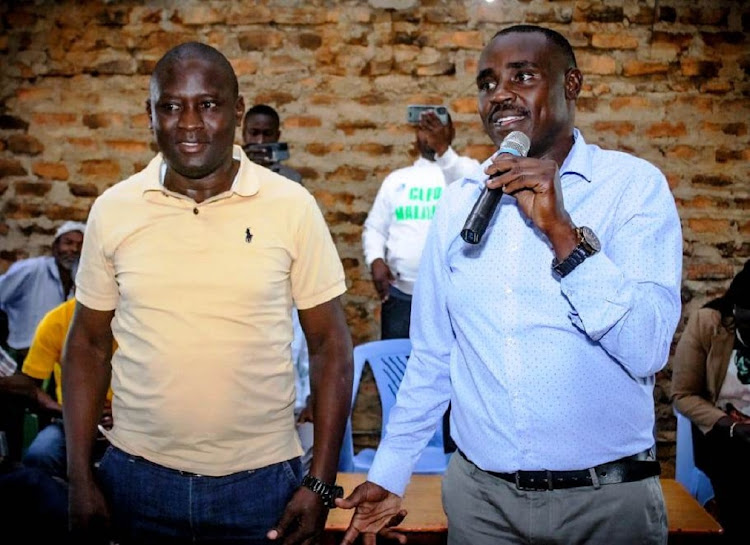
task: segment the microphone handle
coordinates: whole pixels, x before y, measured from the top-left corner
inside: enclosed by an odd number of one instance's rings
[[[502,197],[503,193],[501,188],[492,189],[485,187],[480,195],[466,221],[460,235],[467,243],[474,244],[479,243]]]

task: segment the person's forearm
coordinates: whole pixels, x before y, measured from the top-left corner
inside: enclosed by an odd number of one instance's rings
[[[91,459],[92,449],[97,433],[97,425],[101,417],[111,376],[110,360],[111,356],[111,342],[108,348],[103,348],[78,336],[68,339],[65,349],[62,379],[64,400],[63,411],[68,463],[68,475],[70,480],[86,481],[92,477]]]
[[[319,349],[310,353],[311,365],[311,387],[314,405],[314,433],[313,456],[310,474],[328,483],[335,482],[342,439],[351,404],[353,367],[352,362],[352,351],[349,331],[345,329],[330,336]]]
[[[36,391],[38,388],[37,382],[29,376],[22,373],[17,373],[17,374],[5,377],[0,377],[0,391],[12,395],[23,396],[34,402],[36,401]]]

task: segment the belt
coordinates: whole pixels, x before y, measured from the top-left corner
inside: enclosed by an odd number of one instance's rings
[[[519,471],[512,473],[504,473],[480,470],[490,475],[515,484],[518,490],[549,490],[591,486],[598,488],[603,485],[637,481],[660,475],[660,465],[658,461],[648,459],[651,455],[650,449],[634,455],[586,469],[579,470],[559,471],[540,470],[536,471]],[[458,450],[459,454],[472,465],[476,465],[468,459],[464,453]]]

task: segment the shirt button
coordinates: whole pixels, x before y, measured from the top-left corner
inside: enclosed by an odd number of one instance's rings
[[[197,207],[196,207],[193,209],[193,213],[196,215],[200,214],[199,213],[199,211]]]

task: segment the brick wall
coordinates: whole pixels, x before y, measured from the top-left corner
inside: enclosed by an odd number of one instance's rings
[[[457,130],[456,149],[482,160],[493,150],[476,115],[475,70],[479,51],[497,29],[522,21],[550,26],[570,37],[586,79],[578,110],[578,124],[590,141],[637,154],[658,165],[668,175],[684,228],[684,320],[689,312],[722,291],[750,253],[749,119],[750,69],[750,7],[744,2],[723,0],[611,0],[607,1],[481,0],[258,1],[40,2],[5,2],[0,8],[0,236],[0,272],[15,260],[46,252],[55,226],[65,218],[85,219],[92,201],[102,190],[142,168],[154,153],[144,108],[149,75],[156,60],[170,47],[187,40],[205,41],[223,51],[234,65],[247,103],[268,102],[281,111],[284,137],[291,145],[290,165],[301,171],[325,214],[347,271],[346,311],[355,343],[378,338],[378,306],[362,257],[360,239],[362,223],[385,174],[412,161],[413,131],[403,122],[407,103],[442,103],[452,110]],[[667,394],[671,373],[669,367],[660,375],[656,391],[660,453],[669,468],[675,434]],[[360,444],[376,441],[379,430],[378,404],[371,381],[366,379],[354,419]]]

